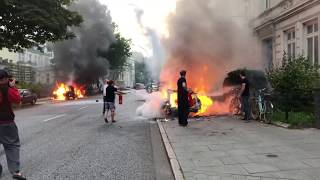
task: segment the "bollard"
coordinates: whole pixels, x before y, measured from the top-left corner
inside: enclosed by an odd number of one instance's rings
[[[316,122],[315,124],[316,128],[320,129],[320,88],[316,88],[315,90],[314,88],[314,92],[315,108]]]

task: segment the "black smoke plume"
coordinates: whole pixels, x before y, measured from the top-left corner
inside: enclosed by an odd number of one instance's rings
[[[54,61],[53,61],[57,76],[57,80],[65,82],[72,81],[78,83],[85,84],[94,83],[101,77],[107,74],[110,65],[106,59],[98,57],[97,53],[99,50],[106,51],[111,43],[115,41],[114,32],[114,28],[110,14],[108,12],[107,7],[101,4],[96,0],[79,0],[74,2],[70,9],[78,11],[83,17],[84,21],[80,27],[72,28],[77,37],[71,40],[61,42],[54,45]]]

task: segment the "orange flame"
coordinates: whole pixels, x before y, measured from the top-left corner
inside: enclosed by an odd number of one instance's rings
[[[55,90],[53,91],[53,95],[55,100],[66,100],[66,93],[71,90],[70,87],[71,86],[68,86],[63,83],[57,83]],[[76,96],[76,98],[83,98],[85,93],[83,89],[83,88],[78,87],[77,85],[73,84],[72,86],[74,87],[74,91]]]
[[[211,61],[204,61],[209,64],[201,63],[197,61],[192,61],[192,62],[187,59],[188,63],[184,63],[184,59],[179,59],[170,58],[164,66],[161,73],[161,82],[167,83],[162,87],[165,89],[177,89],[177,85],[176,83],[179,77],[179,72],[183,69],[187,71],[187,77],[186,75],[188,89],[189,88],[198,94],[196,96],[201,100],[201,108],[195,115],[210,115],[223,113],[228,112],[228,103],[216,101],[211,98],[211,95],[214,93],[221,82],[225,73],[223,70],[225,68],[221,68],[215,64],[211,64],[210,65]],[[172,93],[169,97],[165,96],[170,102],[171,106],[177,107],[177,93]],[[198,57],[201,58],[209,58],[207,57]],[[197,57],[191,57],[195,59]]]

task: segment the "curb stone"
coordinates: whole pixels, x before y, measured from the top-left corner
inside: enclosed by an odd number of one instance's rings
[[[272,124],[279,127],[286,128],[288,129],[290,125],[285,123],[279,122],[275,121],[277,122],[272,122]]]
[[[163,126],[161,121],[159,120],[157,120],[157,123],[159,128],[163,143],[164,143],[167,155],[168,156],[175,179],[176,180],[185,180],[185,179],[182,172],[181,167],[178,161],[171,145],[168,139],[168,138],[167,134]]]

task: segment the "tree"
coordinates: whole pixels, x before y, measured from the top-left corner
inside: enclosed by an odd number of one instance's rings
[[[126,38],[122,37],[120,33],[116,33],[115,36],[116,41],[112,43],[107,51],[98,50],[98,55],[107,59],[109,62],[111,70],[117,70],[121,71],[128,65],[127,63],[127,59],[132,56],[131,49],[131,40]]]
[[[48,41],[53,42],[73,38],[74,34],[69,29],[70,26],[79,26],[82,21],[82,17],[76,12],[68,10],[67,8],[73,0],[2,0],[0,3],[0,49],[7,48],[10,50],[18,51],[23,49],[41,45]]]
[[[148,71],[146,63],[144,61],[142,62],[135,62],[135,80],[138,84],[139,83],[147,84],[150,80],[151,75],[150,74]]]
[[[282,66],[272,68],[268,73],[268,78],[270,82],[272,87],[274,88],[274,92],[277,98],[275,99],[279,109],[286,113],[286,121],[289,117],[289,112],[296,111],[313,111],[313,90],[315,83],[320,77],[316,67],[311,65],[310,61],[302,56],[292,59],[285,56],[284,57]]]

